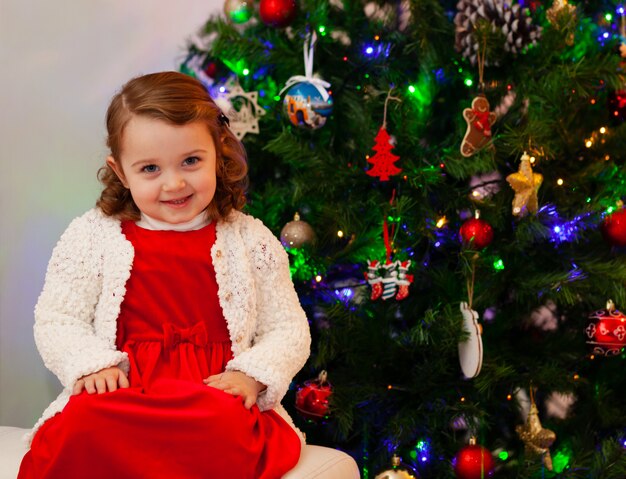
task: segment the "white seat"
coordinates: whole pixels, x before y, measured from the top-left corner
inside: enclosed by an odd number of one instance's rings
[[[296,467],[282,478],[285,479],[360,479],[360,474],[355,461],[347,454],[334,449],[312,445],[306,445],[302,451],[300,460]],[[0,427],[0,479],[16,479],[21,459],[27,450],[21,438],[28,430],[14,427]]]

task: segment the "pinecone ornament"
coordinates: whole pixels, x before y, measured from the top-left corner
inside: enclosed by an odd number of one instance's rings
[[[541,27],[533,24],[528,8],[523,8],[518,4],[511,4],[509,0],[460,0],[457,4],[457,13],[454,18],[455,28],[455,48],[475,66],[479,49],[479,40],[473,34],[477,22],[481,19],[488,21],[492,26],[493,32],[500,28],[506,39],[504,50],[516,55],[529,45],[535,45],[541,34]]]

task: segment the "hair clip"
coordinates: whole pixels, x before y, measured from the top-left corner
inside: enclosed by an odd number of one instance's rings
[[[225,126],[230,126],[230,122],[228,117],[222,112],[221,111],[218,117],[218,120],[222,126],[227,125]]]

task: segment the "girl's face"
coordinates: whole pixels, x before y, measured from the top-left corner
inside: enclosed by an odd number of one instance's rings
[[[195,122],[180,126],[163,121],[142,116],[133,116],[126,126],[122,138],[121,158],[107,157],[107,163],[115,172],[123,183],[130,191],[135,203],[141,212],[152,218],[172,224],[176,224],[189,221],[205,210],[212,200],[216,189],[216,152],[214,143],[206,125],[201,122]]]

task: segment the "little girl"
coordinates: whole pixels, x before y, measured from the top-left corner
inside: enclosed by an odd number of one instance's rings
[[[260,221],[242,213],[247,179],[245,149],[228,128],[228,121],[199,82],[178,72],[145,75],[128,82],[111,102],[107,114],[109,156],[99,174],[104,187],[96,207],[72,222],[53,251],[42,292],[35,309],[35,340],[46,366],[59,377],[64,389],[33,428],[31,448],[22,461],[18,479],[82,478],[277,479],[297,465],[303,439],[280,404],[292,379],[308,358],[310,343],[308,323],[291,282],[287,255],[278,241]]]

